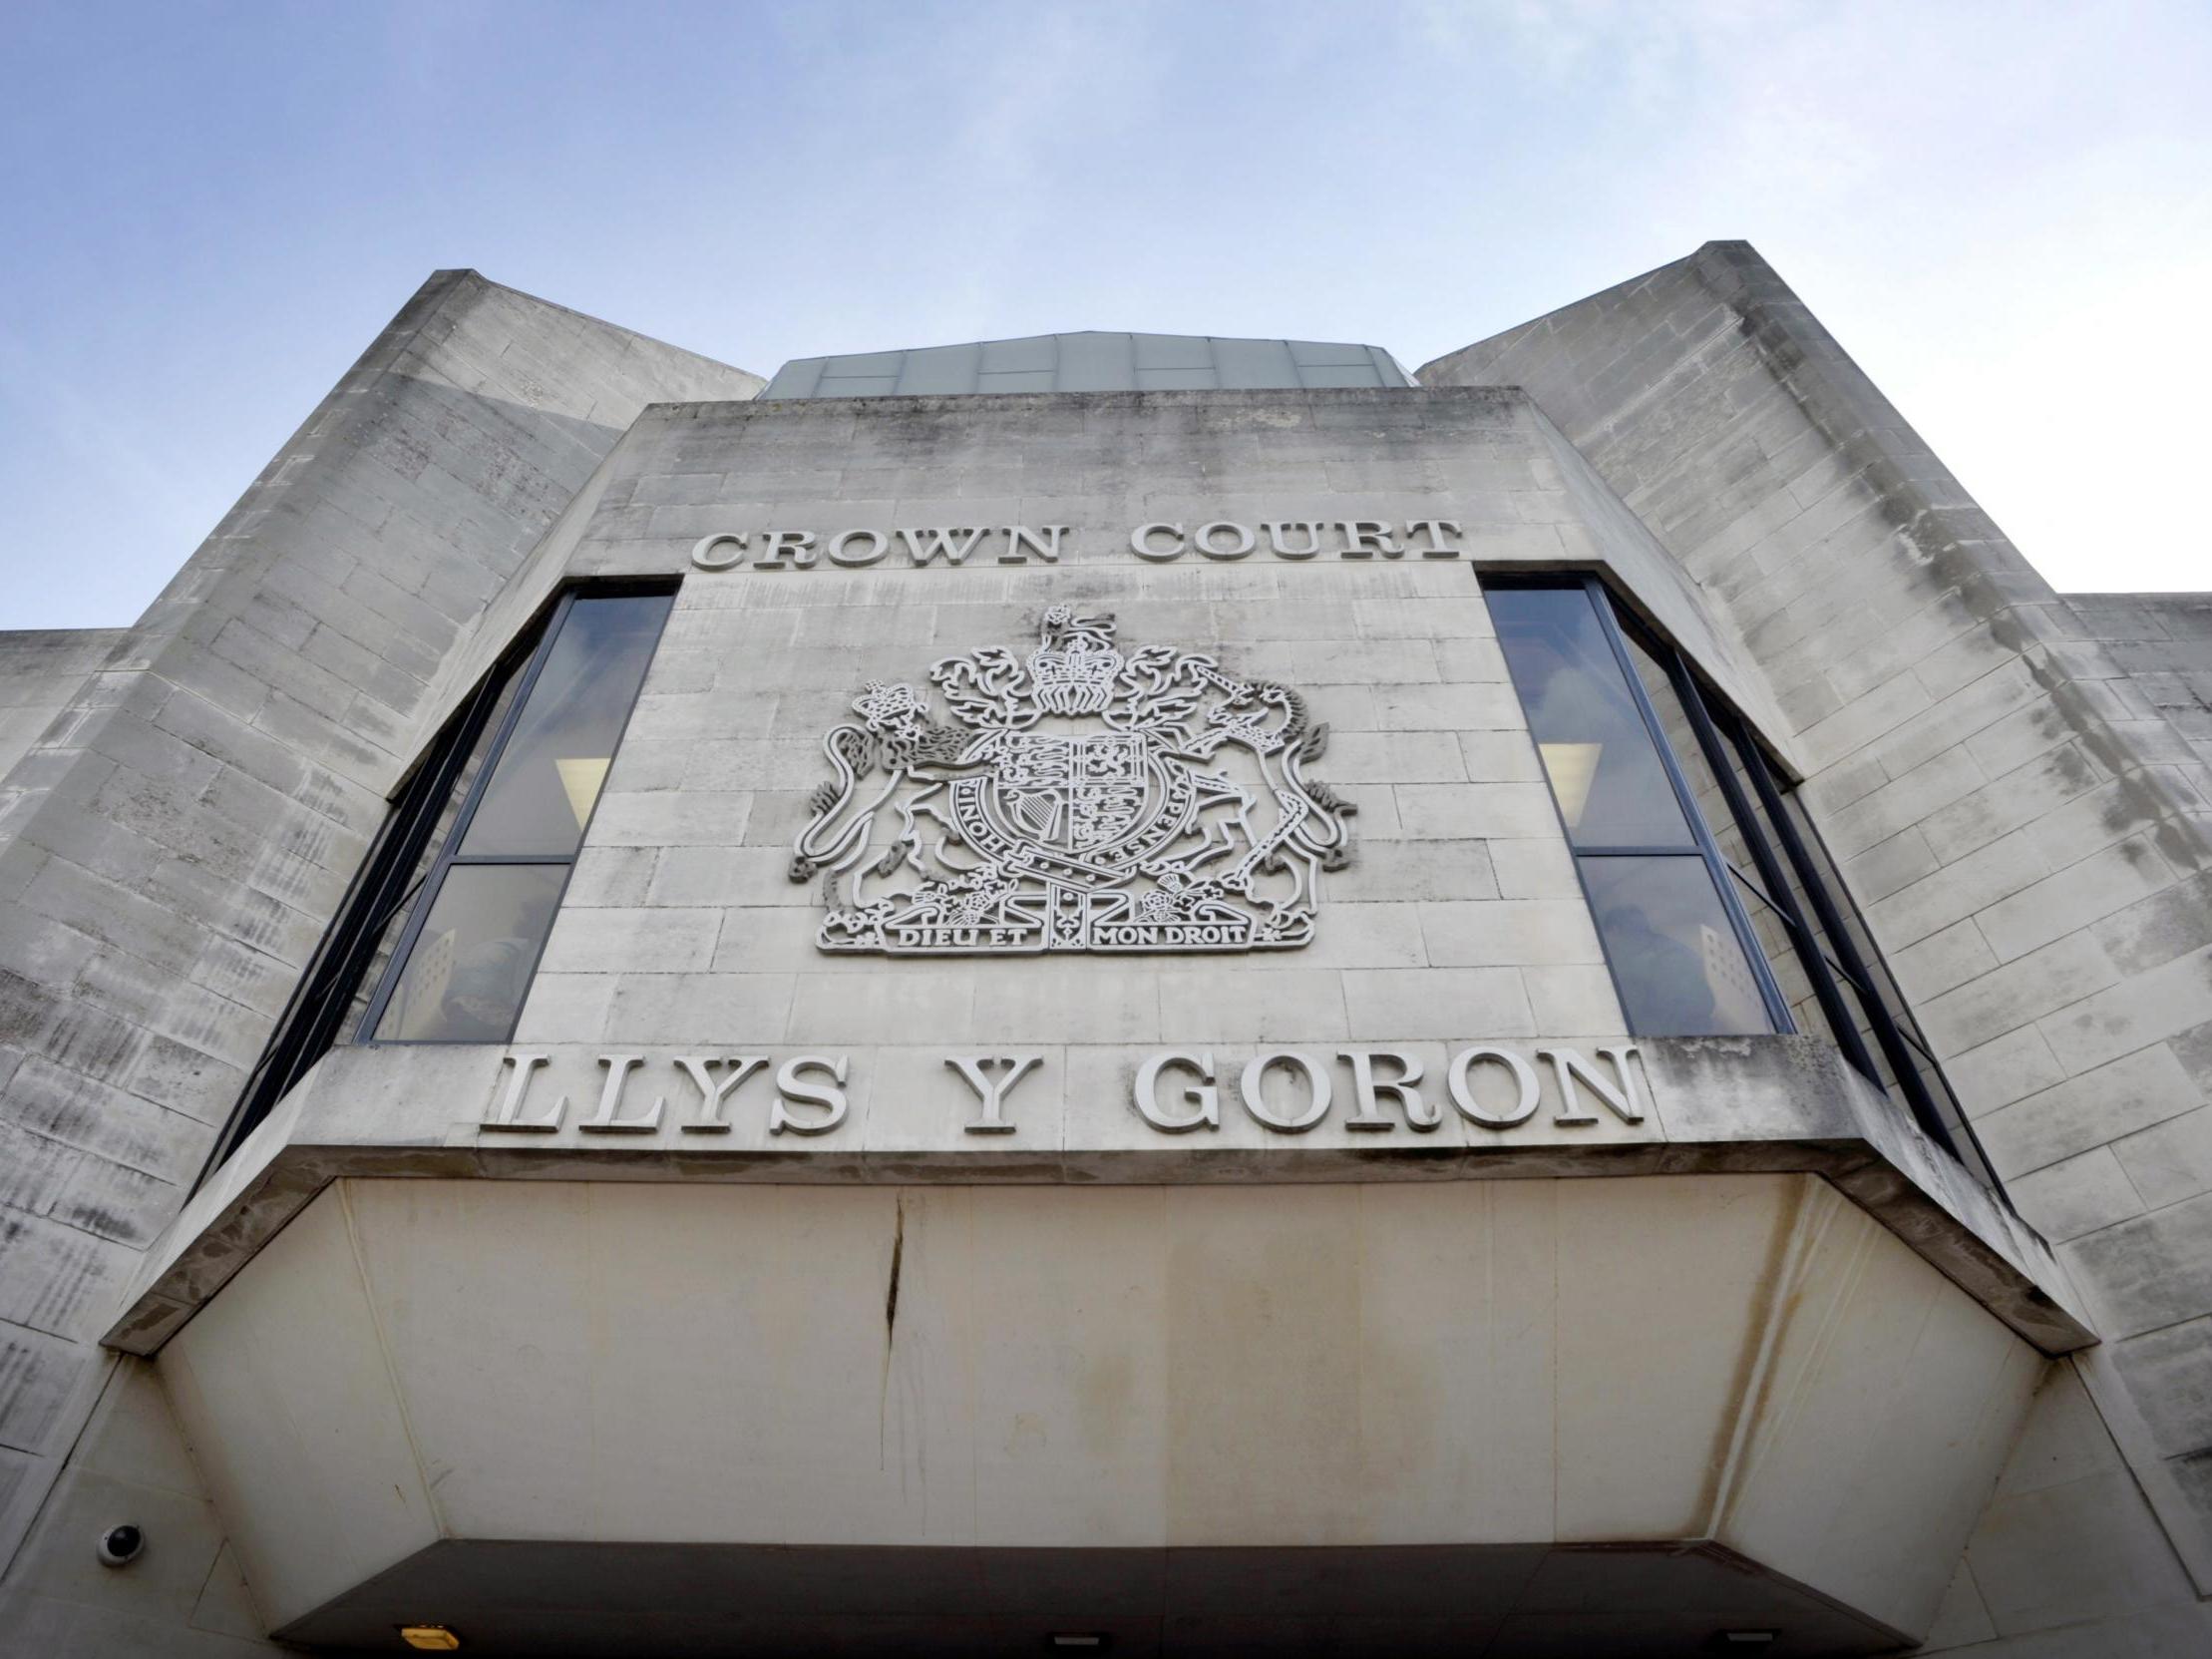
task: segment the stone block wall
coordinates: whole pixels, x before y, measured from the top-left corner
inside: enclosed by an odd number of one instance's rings
[[[1146,1046],[1619,1035],[1623,1022],[1475,578],[1475,566],[1608,569],[1803,771],[1815,813],[2024,1213],[2058,1243],[2108,1341],[2056,1378],[1981,1527],[1931,1650],[2155,1652],[2200,1624],[2212,1576],[2212,907],[2204,599],[2055,597],[1753,252],[1715,243],[1693,257],[1429,366],[1427,392],[1148,394],[751,404],[760,380],[455,272],[437,274],[326,400],[133,630],[1,637],[0,880],[0,1562],[45,1513],[0,1611],[46,1647],[160,1648],[161,1636],[107,1629],[115,1597],[71,1598],[72,1516],[126,1463],[181,1516],[197,1488],[162,1473],[175,1450],[132,1432],[145,1378],[90,1346],[141,1250],[175,1212],[424,736],[561,576],[680,575],[685,582],[523,1017],[522,1041],[838,1043]],[[1312,774],[1358,805],[1356,862],[1328,879],[1317,941],[1300,952],[1100,962],[960,959],[934,972],[814,950],[819,891],[785,876],[830,728],[868,678],[922,682],[936,657],[995,643],[1026,655],[1044,607],[1114,613],[1124,644],[1167,643],[1293,686],[1334,733]],[[722,532],[1058,523],[1075,528],[1063,561],[831,569],[696,571],[692,545]],[[1460,559],[1141,562],[1125,540],[1140,522],[1458,520]],[[217,1531],[178,1521],[206,1570],[198,1590],[151,1576],[147,1617],[215,1653],[250,1640]]]
[[[653,399],[751,396],[760,379],[493,285],[471,271],[434,274],[303,425],[132,629],[95,647],[82,637],[5,653],[12,662],[69,662],[78,679],[0,784],[0,1560],[14,1551],[107,1372],[93,1344],[137,1255],[175,1213],[385,812],[385,796],[413,760],[440,667],[641,407]]]
[[[127,628],[15,630],[0,632],[0,778],[37,742],[49,723],[72,701],[86,675],[100,666],[106,656],[128,638]]]
[[[707,1039],[818,1048],[824,1044],[1221,1044],[1240,1053],[1265,1037],[1321,1048],[1349,1039],[1598,1036],[1625,1030],[1564,840],[1470,569],[1460,566],[1299,571],[1239,568],[1073,574],[989,571],[695,577],[686,584],[614,768],[519,1030],[518,1040],[660,1044]],[[1068,600],[1115,616],[1125,649],[1156,642],[1214,654],[1228,673],[1278,675],[1306,697],[1331,737],[1308,772],[1357,806],[1353,866],[1325,877],[1315,941],[1302,950],[1209,957],[1014,957],[914,962],[818,953],[819,883],[788,880],[793,839],[809,820],[808,794],[830,776],[821,740],[872,677],[923,685],[936,657],[998,643],[1026,656],[1045,607]]]
[[[2212,1623],[2191,1581],[2071,1362],[2047,1367],[2025,1427],[1977,1522],[1925,1641],[1915,1654],[1977,1659],[2184,1659],[2203,1651]]]
[[[2204,1590],[2212,1590],[2212,1177],[2201,1152],[2212,1073],[2212,847],[2193,713],[2167,664],[2147,686],[2095,634],[2095,604],[2079,610],[2056,597],[1775,273],[1744,243],[1713,243],[1678,262],[1427,365],[1424,384],[1521,384],[1680,561],[1761,666],[1785,715],[1816,817],[2021,1211],[2053,1239],[2095,1311],[2106,1345],[2084,1364],[2102,1407]],[[2156,608],[2136,605],[2122,627],[2146,634]]]
[[[267,1623],[154,1365],[144,1360],[120,1358],[7,1580],[0,1588],[0,1655],[155,1655],[163,1659],[261,1659],[285,1651],[262,1637]],[[99,1564],[94,1544],[122,1522],[141,1527],[145,1553],[121,1571]]]
[[[630,437],[568,559],[571,572],[687,574],[523,1017],[517,1040],[654,1044],[703,1038],[780,1044],[1229,1045],[1275,1037],[1318,1046],[1349,1039],[1618,1036],[1625,1026],[1477,580],[1476,561],[1563,564],[1575,549],[1624,564],[1663,555],[1591,520],[1561,471],[1546,423],[1515,396],[1273,392],[755,403],[653,412]],[[811,791],[831,777],[821,742],[872,678],[928,687],[936,659],[994,644],[1025,658],[1053,604],[1113,616],[1124,651],[1156,644],[1211,654],[1228,674],[1279,679],[1302,695],[1331,737],[1308,772],[1358,807],[1352,867],[1325,877],[1316,942],[1298,951],[1155,958],[959,957],[930,964],[819,953],[820,885],[786,875]],[[1139,560],[1128,537],[1143,522],[1407,520],[1434,515],[1459,522],[1465,548],[1452,560],[1273,558]],[[838,530],[932,525],[1069,525],[1058,564],[1002,565],[1000,534],[962,564],[917,567],[898,541],[879,566],[837,569],[820,552]],[[689,554],[702,536],[809,530],[819,543],[812,568],[695,570]]]
[[[2212,593],[2079,594],[2061,598],[2073,621],[2072,636],[2082,641],[2084,660],[2097,662],[2106,678],[2126,681],[2133,694],[2168,720],[2212,775]]]

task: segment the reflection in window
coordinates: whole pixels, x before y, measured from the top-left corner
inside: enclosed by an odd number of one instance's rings
[[[462,854],[567,858],[576,851],[668,609],[664,596],[585,601],[574,606],[545,656],[524,709],[503,746],[497,769],[471,816]]]
[[[479,741],[481,767],[472,787],[457,788],[449,833],[402,904],[409,917],[369,1002],[361,1033],[381,1041],[503,1041],[511,1035],[573,862],[672,602],[666,594],[569,599],[557,610],[536,654],[517,672],[505,714]]]
[[[1629,672],[1628,659],[1596,595],[1579,584],[1571,587],[1503,587],[1489,593],[1490,611],[1573,849],[1631,1030],[1646,1035],[1749,1035],[1776,1031],[1780,1005],[1749,948],[1749,926],[1720,885],[1721,865],[1673,770],[1651,704]]]
[[[351,969],[352,990],[344,1019],[334,1030],[349,1033],[360,1029],[372,995],[383,984],[393,953],[405,932],[407,921],[464,804],[471,797],[532,657],[526,653],[501,666],[448,733],[442,734],[395,811],[387,832],[394,842],[416,847],[402,880],[390,882],[348,902],[347,915],[359,912],[370,946],[363,957],[367,967]],[[459,765],[448,776],[438,761],[447,750],[458,751]],[[382,854],[403,850],[398,844],[388,849],[381,845],[371,857],[372,867]],[[349,976],[342,971],[332,977],[341,983]]]
[[[383,1040],[503,1041],[511,1033],[566,880],[567,865],[450,865],[386,1005],[374,1036]]]
[[[386,1040],[501,1041],[510,1034],[577,849],[672,602],[664,592],[564,596],[540,631],[521,640],[462,702],[402,787],[341,908],[249,1077],[208,1168],[227,1156],[344,1033]]]
[[[1595,577],[1486,582],[1486,599],[1568,836],[1629,1024],[1638,1035],[1718,1035],[1800,1030],[1823,1035],[1939,1141],[1994,1186],[1985,1158],[1796,794],[1787,791],[1747,723],[1703,690],[1681,655],[1625,622]]]
[[[1695,1036],[1765,1033],[1773,1029],[1760,988],[1703,860],[1673,857],[1612,857],[1587,860],[1583,873],[1594,915],[1632,1028],[1639,1033]]]
[[[1587,595],[1578,588],[1513,590],[1493,610],[1540,754],[1567,827],[1578,846],[1691,846],[1689,828],[1600,620]]]

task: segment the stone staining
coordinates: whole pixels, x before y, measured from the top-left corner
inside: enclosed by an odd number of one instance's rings
[[[1312,939],[1318,873],[1348,862],[1350,805],[1301,771],[1322,754],[1328,727],[1310,723],[1303,698],[1284,685],[1226,675],[1212,657],[1157,645],[1122,653],[1111,617],[1081,617],[1061,605],[1044,613],[1038,645],[1025,660],[999,646],[941,659],[929,670],[952,722],[934,722],[928,694],[911,685],[870,682],[852,706],[862,723],[836,726],[823,743],[836,777],[813,794],[814,818],[796,842],[792,880],[821,879],[827,913],[817,939],[823,952],[932,955],[1049,952],[1214,952],[1300,948]]]

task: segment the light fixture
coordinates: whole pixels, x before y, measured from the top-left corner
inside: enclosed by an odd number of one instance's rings
[[[611,763],[611,757],[555,758],[554,765],[570,808],[580,831],[585,826]]]
[[[1592,742],[1545,742],[1539,744],[1540,754],[1566,824],[1571,830],[1579,828],[1587,805],[1603,750],[1603,744]]]
[[[1104,1635],[1092,1633],[1055,1633],[1050,1638],[1051,1645],[1056,1648],[1067,1649],[1102,1649],[1106,1644],[1107,1639]]]
[[[458,1635],[445,1626],[432,1624],[398,1626],[399,1636],[407,1646],[415,1650],[446,1652],[457,1651],[463,1646]]]

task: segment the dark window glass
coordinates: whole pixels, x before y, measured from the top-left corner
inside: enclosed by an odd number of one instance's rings
[[[500,676],[500,681],[485,709],[482,724],[440,805],[434,828],[423,842],[410,885],[410,897],[450,837],[463,805],[471,799],[507,719],[529,664],[528,657],[509,666]]]
[[[529,658],[524,656],[499,671],[477,714],[478,727],[449,785],[445,785],[436,814],[403,881],[365,903],[362,927],[374,944],[366,954],[366,966],[359,970],[340,1033],[358,1032],[371,998],[385,977],[393,953],[404,934],[407,918],[451,833],[463,803],[470,797],[512,704]],[[424,773],[435,771],[437,746],[422,768]]]
[[[1660,729],[1661,738],[1697,811],[1725,859],[1748,873],[1750,862],[1725,794],[1704,755],[1691,719],[1666,671],[1634,634],[1624,631],[1623,644]]]
[[[1969,1152],[1980,1155],[1979,1145],[1973,1139],[1971,1126],[1935,1059],[1919,1043],[1908,1037],[1904,1045],[1907,1061],[1923,1087],[1928,1091],[1938,1115],[1949,1128],[1962,1153]]]
[[[1493,596],[1493,616],[1570,840],[1579,848],[1598,846],[1692,848],[1694,842],[1660,758],[1590,596],[1582,588],[1503,590]]]
[[[1781,846],[1754,780],[1744,765],[1739,744],[1726,745],[1723,757],[1739,797],[1745,801],[1755,830],[1770,849]],[[1782,869],[1784,893],[1770,896],[1785,902],[1794,913],[1804,914],[1816,940],[1824,940],[1818,919],[1807,914],[1806,895],[1802,879],[1786,859],[1777,858],[1777,864]],[[1740,830],[1730,827],[1736,850],[1726,851],[1731,863],[1748,870],[1750,858]]]
[[[341,1034],[352,1034],[361,1030],[371,999],[386,977],[394,953],[405,933],[409,912],[422,887],[419,879],[408,888],[400,903],[390,909],[373,929],[373,945],[367,956],[366,966],[348,1003],[345,1017],[338,1029]]]
[[[1865,988],[1878,998],[1893,1020],[1917,1037],[1912,1020],[1862,920],[1853,909],[1844,906],[1840,913],[1845,935],[1872,985]],[[1784,810],[1789,814],[1818,880],[1831,892],[1843,891],[1842,881],[1795,793],[1782,796]],[[1843,954],[1830,944],[1830,958],[1840,958]]]
[[[1924,1124],[1992,1185],[1998,1184],[1969,1122],[1931,1053],[1923,1035],[1863,921],[1847,899],[1837,907],[1847,949],[1829,949],[1838,976],[1853,986],[1869,1037],[1890,1086],[1908,1098]],[[1782,805],[1814,879],[1834,896],[1848,892],[1796,792],[1781,796]]]
[[[1730,868],[1739,902],[1746,914],[1775,983],[1798,1031],[1834,1038],[1833,1030],[1819,999],[1816,986],[1800,953],[1798,929],[1754,884],[1743,879]]]
[[[1707,867],[1702,859],[1632,856],[1583,860],[1583,878],[1631,1028],[1644,1034],[1683,1036],[1768,1034],[1773,1030],[1759,982],[1751,971]]]
[[[410,914],[357,1029],[365,1038],[381,1041],[502,1041],[511,1034],[573,862],[673,600],[664,595],[571,599],[557,609],[542,645],[519,674],[507,718],[489,726],[476,787],[457,789],[444,821],[452,826],[419,882],[398,901]]]
[[[1745,799],[1745,791],[1720,777],[1708,758],[1697,718],[1693,715],[1673,674],[1634,631],[1623,628],[1624,646],[1696,816],[1707,829],[1725,872],[1724,884],[1732,894],[1770,973],[1772,986],[1787,1017],[1785,1028],[1826,1035],[1830,1026],[1818,1002],[1816,988],[1798,958],[1798,930],[1793,921],[1794,908],[1778,904],[1767,890],[1767,872],[1737,821],[1736,801]]]
[[[512,1030],[567,878],[568,866],[555,864],[456,864],[449,867],[375,1030],[377,1039],[419,1041],[503,1041]]]
[[[1499,638],[1571,843],[1630,1028],[1641,1035],[1734,1035],[1775,1031],[1784,1007],[1748,951],[1749,925],[1721,884],[1724,866],[1686,799],[1700,780],[1674,768],[1662,734],[1665,718],[1685,719],[1660,669],[1624,640],[1595,587],[1499,587],[1487,594]],[[1663,711],[1649,694],[1655,686],[1668,699]]]
[[[507,1037],[672,599],[668,593],[561,598],[543,628],[520,642],[468,696],[393,798],[392,809],[256,1065],[207,1166],[219,1164],[341,1036],[368,1032],[400,1040],[499,1040]]]
[[[666,598],[650,596],[581,602],[572,609],[534,681],[527,705],[501,750],[499,764],[471,818],[461,854],[566,858],[575,853],[669,608]]]
[[[1540,583],[1508,578],[1485,586],[1499,637],[1529,717],[1631,1029],[1641,1035],[1723,1035],[1795,1029],[1825,1036],[1926,1130],[1994,1187],[1994,1176],[1804,809],[1737,716],[1713,702],[1678,654],[1621,617],[1596,578]]]

